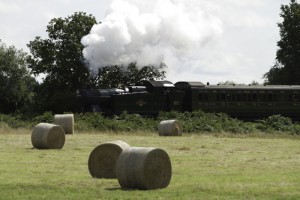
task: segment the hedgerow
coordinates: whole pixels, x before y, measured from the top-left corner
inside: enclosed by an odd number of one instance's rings
[[[147,117],[136,114],[129,114],[125,112],[120,115],[110,116],[104,116],[100,113],[81,113],[75,114],[75,129],[78,131],[106,131],[125,132],[148,131],[153,132],[157,131],[159,122],[163,120],[176,119],[182,124],[184,133],[199,133],[203,132],[208,133],[233,133],[244,134],[258,132],[262,132],[271,134],[274,133],[280,133],[300,135],[300,126],[299,122],[294,122],[289,118],[278,115],[274,115],[264,119],[252,122],[246,122],[232,118],[223,113],[206,113],[200,110],[200,111],[179,113],[180,112],[161,112],[157,117]],[[15,115],[6,115],[0,114],[0,127],[23,128],[32,128],[37,124],[42,122],[51,123],[53,122],[54,114],[50,112],[47,112],[42,115],[37,116]]]

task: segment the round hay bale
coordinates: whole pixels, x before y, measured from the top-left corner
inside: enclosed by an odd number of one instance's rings
[[[182,126],[179,121],[175,120],[164,120],[159,123],[158,130],[159,136],[181,136],[182,134]]]
[[[65,133],[62,127],[58,125],[46,123],[39,123],[39,124],[35,126],[32,132],[31,139],[32,144],[34,148],[41,149],[59,149],[63,148],[65,141]]]
[[[168,154],[164,150],[156,148],[136,147],[131,147],[126,149],[121,153],[117,162],[116,168],[116,172],[118,181],[122,188],[139,189],[143,189],[143,190],[164,188],[167,187],[171,179],[172,171],[171,163]]]
[[[54,124],[60,125],[64,130],[65,132],[65,134],[73,134],[74,132],[74,115],[72,114],[56,114],[54,117]]]
[[[90,173],[92,177],[97,178],[116,178],[116,163],[119,156],[123,150],[130,147],[127,143],[119,140],[116,141],[108,142],[101,144],[95,148],[93,150],[90,154],[88,161],[88,168]]]

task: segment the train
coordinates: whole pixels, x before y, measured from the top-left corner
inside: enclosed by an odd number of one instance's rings
[[[190,112],[198,110],[215,113],[225,113],[232,117],[247,120],[253,120],[267,117],[273,115],[282,115],[296,120],[300,120],[300,85],[239,85],[235,84],[229,85],[219,85],[221,84],[212,85],[208,83],[181,81],[174,84],[169,81],[159,81],[143,80],[134,85],[123,88],[99,89],[81,89],[77,91],[77,98],[78,98],[81,112],[100,112],[106,115],[117,115],[124,112],[145,115],[157,115],[161,112],[177,111],[178,112]]]

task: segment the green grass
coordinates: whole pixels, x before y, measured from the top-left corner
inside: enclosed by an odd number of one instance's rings
[[[300,199],[300,142],[299,137],[273,137],[269,136],[265,138],[233,135],[225,136],[216,136],[201,134],[190,134],[179,137],[160,137],[155,133],[147,132],[131,134],[124,132],[120,133],[100,132],[83,132],[66,136],[66,142],[63,150],[41,150],[33,149],[30,138],[32,130],[4,128],[0,128],[0,199],[48,199],[135,199],[273,199]],[[90,152],[101,143],[119,139],[125,141],[134,146],[157,147],[162,148],[167,151],[171,159],[173,171],[170,185],[165,189],[145,191],[135,190],[122,190],[116,179],[95,179],[90,176],[87,163]]]

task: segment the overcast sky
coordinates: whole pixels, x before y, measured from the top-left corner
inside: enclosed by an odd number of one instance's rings
[[[239,83],[249,83],[253,81],[263,82],[262,75],[267,72],[274,63],[277,49],[276,43],[279,39],[279,30],[277,24],[280,20],[280,5],[289,3],[289,0],[164,0],[55,0],[48,1],[44,0],[0,0],[0,39],[8,46],[13,45],[17,48],[29,52],[26,45],[37,36],[47,38],[46,27],[49,21],[53,18],[69,16],[78,11],[83,11],[96,17],[97,21],[104,22],[102,27],[95,27],[90,35],[82,42],[86,46],[85,53],[87,59],[98,57],[94,62],[100,66],[103,60],[100,55],[112,58],[106,62],[114,61],[118,63],[137,59],[139,64],[147,64],[153,60],[153,62],[164,62],[168,65],[167,79],[174,82],[183,80],[190,81],[198,81],[216,83],[229,80]],[[127,20],[120,21],[121,26],[114,26],[120,15]],[[111,46],[115,46],[109,51],[103,51],[104,47]],[[93,48],[98,48],[97,54],[91,55]],[[105,42],[95,41],[95,36]],[[115,38],[111,37],[112,34],[116,36]],[[118,41],[113,41],[117,37]]]

